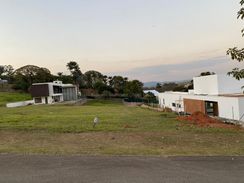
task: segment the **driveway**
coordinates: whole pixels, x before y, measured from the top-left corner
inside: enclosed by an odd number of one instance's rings
[[[31,155],[0,155],[0,182],[16,183],[20,182],[27,183],[40,183],[44,182],[57,183],[89,183],[151,183],[203,183],[215,183],[219,182],[224,183],[244,183],[244,157],[164,157],[126,157],[80,156],[53,156]]]

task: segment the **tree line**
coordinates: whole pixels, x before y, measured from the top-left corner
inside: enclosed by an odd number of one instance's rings
[[[77,62],[71,60],[66,66],[71,73],[67,75],[62,72],[59,72],[55,75],[52,74],[49,69],[32,65],[26,65],[15,70],[11,65],[0,65],[0,78],[3,79],[8,80],[9,83],[12,84],[14,89],[23,91],[28,92],[29,87],[34,83],[53,82],[51,81],[59,80],[63,82],[64,84],[71,83],[77,86],[82,91],[86,91],[87,96],[88,95],[87,91],[93,92],[94,92],[98,95],[102,95],[105,97],[113,96],[120,97],[139,98],[143,96],[143,83],[138,80],[130,80],[126,77],[120,76],[108,76],[101,73],[97,71],[91,70],[84,73],[83,74]]]
[[[178,92],[188,92],[188,91],[193,89],[194,85],[193,87],[193,80],[188,80],[190,81],[176,82],[172,82],[162,83],[164,84],[160,83],[157,83],[155,87],[147,88],[146,89],[150,90],[154,89],[152,90],[157,90],[159,92],[173,91]],[[201,72],[197,77],[212,75],[214,75],[217,73],[213,72],[207,71],[205,72]]]

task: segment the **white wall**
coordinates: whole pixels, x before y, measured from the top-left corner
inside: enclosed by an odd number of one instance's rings
[[[242,93],[242,86],[244,86],[244,79],[243,79],[239,81],[232,77],[225,75],[209,75],[211,76],[207,76],[197,77],[193,78],[194,86],[194,93],[198,95],[205,94],[212,95],[229,94],[238,93]]]
[[[194,77],[193,79],[194,89],[194,93],[199,95],[200,94],[217,95],[218,95],[218,79],[217,75],[209,75],[211,76]]]
[[[159,104],[161,108],[166,108],[164,107],[171,108],[173,111],[182,112],[184,111],[184,107],[183,103],[184,95],[183,95],[179,93],[175,92],[175,94],[169,93],[165,92],[167,93],[160,93],[159,96]],[[181,105],[181,108],[177,107],[173,107],[172,103],[179,104]]]
[[[218,75],[218,86],[219,94],[225,94],[238,93],[242,93],[243,91],[242,86],[244,86],[244,79],[240,80],[240,81],[230,76],[224,75]]]
[[[52,104],[53,102],[53,100],[51,96],[48,96],[48,104]],[[44,104],[45,102],[45,96],[44,98]]]
[[[34,97],[33,100],[35,102],[35,98],[41,98],[41,103],[35,103],[37,105],[42,104],[46,104],[46,100],[45,99],[46,97]],[[53,100],[51,96],[48,96],[47,98],[48,100],[48,104],[52,104],[53,102]]]
[[[213,96],[209,96],[193,95],[186,93],[168,92],[164,93],[160,93],[159,95],[159,99],[160,105],[162,107],[168,107],[175,111],[176,111],[176,108],[172,107],[172,103],[174,103],[180,99],[182,100],[185,99],[191,99],[207,101],[218,102],[219,112],[219,117],[236,120],[239,120],[242,110],[244,113],[244,96],[243,98],[233,97]],[[184,111],[184,105],[182,105],[182,109],[180,110]],[[163,98],[165,102],[165,105],[163,105]],[[240,104],[241,106],[243,108],[240,108]]]
[[[49,92],[49,96],[52,96],[54,94],[53,87],[53,83],[48,83]]]
[[[239,106],[240,116],[239,116],[242,122],[243,120],[244,122],[244,115],[243,117],[244,113],[244,98],[240,98],[239,101]]]
[[[219,117],[235,120],[239,120],[239,111],[238,98],[230,97],[217,97],[216,102],[218,102],[219,113]]]

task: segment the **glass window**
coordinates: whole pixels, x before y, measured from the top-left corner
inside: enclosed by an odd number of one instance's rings
[[[34,99],[35,101],[35,103],[42,103],[42,101],[41,97],[36,98]]]

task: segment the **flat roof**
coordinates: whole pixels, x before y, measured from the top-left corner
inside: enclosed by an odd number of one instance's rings
[[[242,94],[226,94],[220,95],[218,96],[231,97],[244,97],[244,96],[243,92]]]
[[[49,82],[45,82],[47,83],[34,83],[31,85],[51,85],[55,86],[68,87],[75,87],[75,85],[71,84],[64,84]]]
[[[229,94],[215,95],[199,94],[190,93],[186,92],[166,92],[162,93],[159,94],[168,94],[181,95],[196,96],[211,97],[225,97],[240,98],[244,98],[244,93]]]

